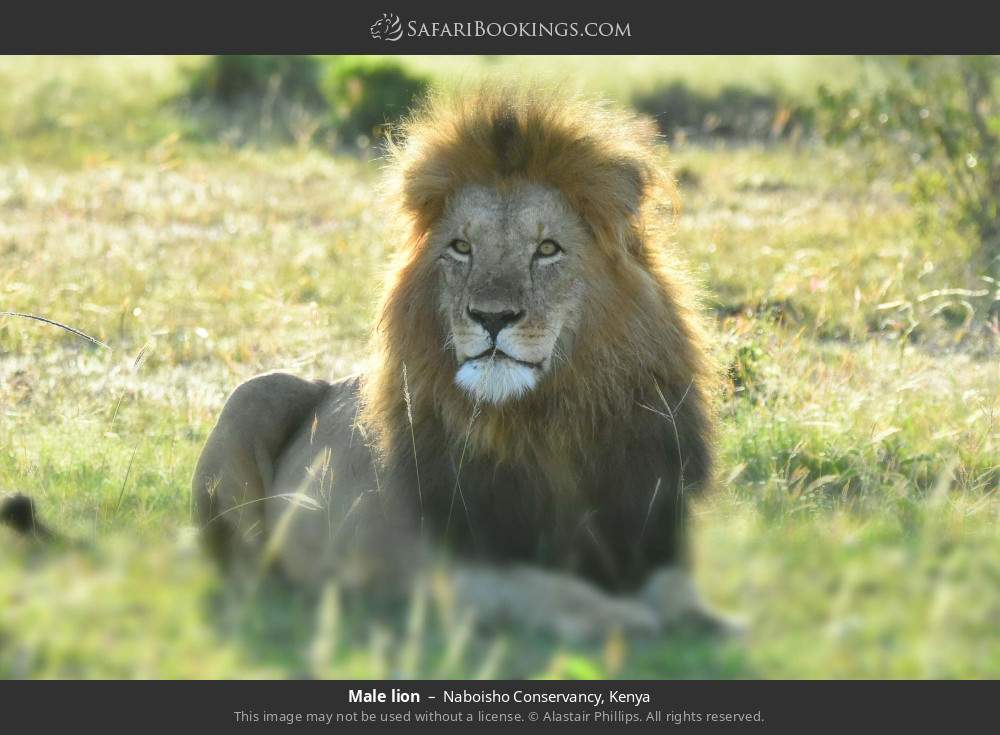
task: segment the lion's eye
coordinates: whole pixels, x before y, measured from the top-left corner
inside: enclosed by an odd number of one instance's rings
[[[465,255],[469,255],[472,249],[470,243],[460,239],[455,239],[450,242],[449,247],[458,254]]]
[[[546,239],[540,243],[535,253],[537,257],[542,257],[544,258],[551,257],[562,251],[562,249],[558,243],[551,239]]]

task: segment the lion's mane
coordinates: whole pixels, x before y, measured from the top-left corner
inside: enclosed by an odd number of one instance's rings
[[[484,507],[497,510],[505,503],[530,505],[515,516],[529,527],[515,532],[529,540],[539,494],[564,497],[553,503],[599,503],[579,488],[583,477],[603,477],[604,491],[636,496],[616,499],[615,521],[623,534],[645,533],[655,502],[675,503],[708,482],[711,465],[711,381],[714,374],[699,319],[696,294],[681,264],[668,248],[676,195],[652,122],[592,100],[555,93],[552,89],[485,88],[470,92],[432,95],[403,125],[389,152],[388,195],[407,234],[385,287],[374,337],[374,363],[363,386],[360,422],[383,456],[388,471],[422,476],[426,501],[433,503],[435,462],[449,479],[438,481],[451,525],[458,491],[461,503],[476,492],[477,478],[510,472],[510,486],[530,485],[531,489],[490,500]],[[512,404],[479,405],[453,381],[457,366],[440,316],[434,254],[428,252],[427,236],[455,190],[467,182],[505,187],[520,180],[546,184],[560,190],[591,230],[596,246],[587,261],[588,303],[568,362],[544,377],[534,391]],[[628,538],[603,542],[602,556],[629,555]],[[672,537],[646,556],[662,556],[677,543]],[[477,522],[493,516],[485,509]]]

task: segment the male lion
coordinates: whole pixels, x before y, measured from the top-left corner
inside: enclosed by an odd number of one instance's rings
[[[370,580],[381,586],[414,577],[429,549],[451,552],[455,596],[484,620],[502,619],[576,636],[598,636],[615,628],[648,633],[682,621],[711,622],[686,576],[683,536],[688,499],[711,478],[710,370],[690,286],[666,250],[660,223],[667,219],[675,189],[662,170],[652,124],[595,102],[545,93],[489,89],[458,97],[434,96],[403,125],[401,144],[390,144],[390,203],[408,235],[384,292],[373,340],[375,363],[368,374],[329,383],[274,373],[257,377],[236,388],[198,462],[193,488],[208,540],[220,557],[234,563],[264,559],[301,583]]]

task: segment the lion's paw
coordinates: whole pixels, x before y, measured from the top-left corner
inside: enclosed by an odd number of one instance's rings
[[[651,576],[642,590],[640,597],[655,613],[663,630],[686,629],[714,636],[739,638],[745,635],[748,626],[736,617],[713,610],[704,603],[688,573],[680,568],[664,568]]]

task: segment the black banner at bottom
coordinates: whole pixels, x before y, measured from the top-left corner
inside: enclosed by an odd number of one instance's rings
[[[247,732],[350,727],[378,730],[497,728],[532,731],[645,729],[658,730],[752,729],[768,731],[810,731],[814,726],[862,728],[964,728],[985,725],[995,720],[998,682],[942,682],[610,681],[570,682],[536,681],[463,682],[439,681],[227,681],[49,682],[13,681],[0,684],[4,723],[38,727],[47,732],[84,725],[102,728],[103,732],[134,731],[149,726],[217,732]]]

